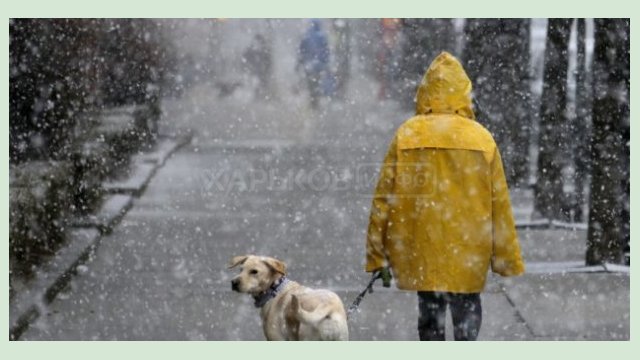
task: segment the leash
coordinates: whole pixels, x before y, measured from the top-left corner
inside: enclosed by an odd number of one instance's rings
[[[372,277],[366,288],[358,295],[354,301],[347,310],[347,318],[349,319],[354,312],[358,309],[360,303],[367,293],[373,293],[373,286],[376,280],[382,278],[382,272],[375,272]]]

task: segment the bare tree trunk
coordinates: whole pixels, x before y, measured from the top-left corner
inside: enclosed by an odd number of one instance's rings
[[[585,18],[576,19],[576,37],[577,41],[576,72],[576,91],[575,118],[573,122],[571,131],[572,135],[574,164],[575,168],[574,181],[575,185],[574,198],[572,202],[573,214],[573,220],[579,222],[584,221],[584,215],[583,210],[585,206],[586,199],[585,194],[590,161],[589,139],[591,128],[592,96],[591,95],[591,73],[589,64],[586,63],[586,48],[585,44],[586,36]]]
[[[505,69],[503,81],[503,98],[502,104],[505,108],[504,118],[512,125],[506,125],[507,135],[509,139],[507,147],[502,149],[512,169],[509,180],[513,184],[521,185],[526,183],[529,177],[529,144],[532,121],[532,114],[530,84],[531,75],[530,70],[530,19],[518,20],[512,19],[503,24],[505,38],[501,40],[504,42],[503,50],[506,57],[512,57],[512,62],[506,61],[508,65]],[[504,91],[511,88],[513,91]]]
[[[622,136],[623,152],[623,160],[621,164],[623,177],[622,182],[623,190],[622,203],[622,233],[623,249],[626,265],[630,265],[630,46],[629,19],[626,24],[622,24],[624,37],[623,38],[624,49],[620,56],[620,60],[623,65],[623,69],[626,94],[626,98],[622,108],[623,110]]]
[[[528,179],[528,153],[532,111],[529,84],[530,79],[529,68],[530,58],[529,53],[530,23],[529,19],[468,19],[464,30],[466,41],[463,54],[466,69],[473,83],[476,109],[478,121],[484,124],[494,136],[503,156],[507,178],[510,183],[521,184]]]
[[[545,61],[543,81],[543,90],[541,99],[538,167],[534,206],[536,211],[546,218],[567,220],[567,215],[563,190],[562,170],[566,160],[566,147],[569,127],[566,114],[567,94],[568,47],[572,19],[549,19],[545,55]]]
[[[606,262],[617,263],[623,262],[624,234],[624,226],[628,221],[628,215],[623,219],[626,189],[625,185],[628,181],[628,134],[627,127],[629,115],[628,99],[629,59],[629,19],[596,19],[595,25],[594,78],[593,127],[591,145],[592,177],[590,191],[590,206],[586,261],[589,266]]]

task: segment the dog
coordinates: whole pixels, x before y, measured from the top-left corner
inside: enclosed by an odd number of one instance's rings
[[[286,276],[286,264],[279,260],[273,258],[253,255],[235,256],[229,264],[229,269],[240,266],[240,273],[231,280],[231,286],[233,291],[252,295],[255,301],[254,305],[261,309],[261,315],[264,333],[267,340],[316,340],[348,340],[348,329],[347,318],[343,303],[334,292],[323,289],[312,289],[290,280]]]

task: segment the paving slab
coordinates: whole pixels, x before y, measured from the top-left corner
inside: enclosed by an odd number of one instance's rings
[[[614,273],[564,273],[562,274],[532,274],[517,278],[504,280],[505,291],[537,338],[556,339],[605,340],[630,340],[630,278],[628,274]]]

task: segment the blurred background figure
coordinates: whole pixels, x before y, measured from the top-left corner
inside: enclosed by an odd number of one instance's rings
[[[246,64],[250,73],[257,81],[254,88],[254,98],[264,100],[270,98],[271,89],[272,61],[271,49],[265,37],[261,34],[256,34],[248,48],[243,52],[243,60]]]
[[[401,23],[399,19],[389,18],[385,18],[380,21],[381,40],[376,57],[379,65],[378,74],[380,85],[378,95],[378,99],[387,99],[391,97],[393,93],[393,85],[397,74],[398,64],[397,60],[401,54],[400,48],[401,42]]]
[[[329,52],[327,35],[323,32],[321,21],[317,19],[313,19],[307,31],[300,42],[296,70],[303,69],[310,97],[310,103],[312,108],[317,109],[319,100],[322,95],[328,95],[331,93],[332,83],[329,71],[330,50]]]
[[[334,97],[339,100],[344,100],[345,97],[350,74],[350,60],[351,56],[350,39],[350,28],[348,19],[335,19],[333,22],[333,44],[335,65],[334,68],[334,81],[335,85],[334,92]]]

